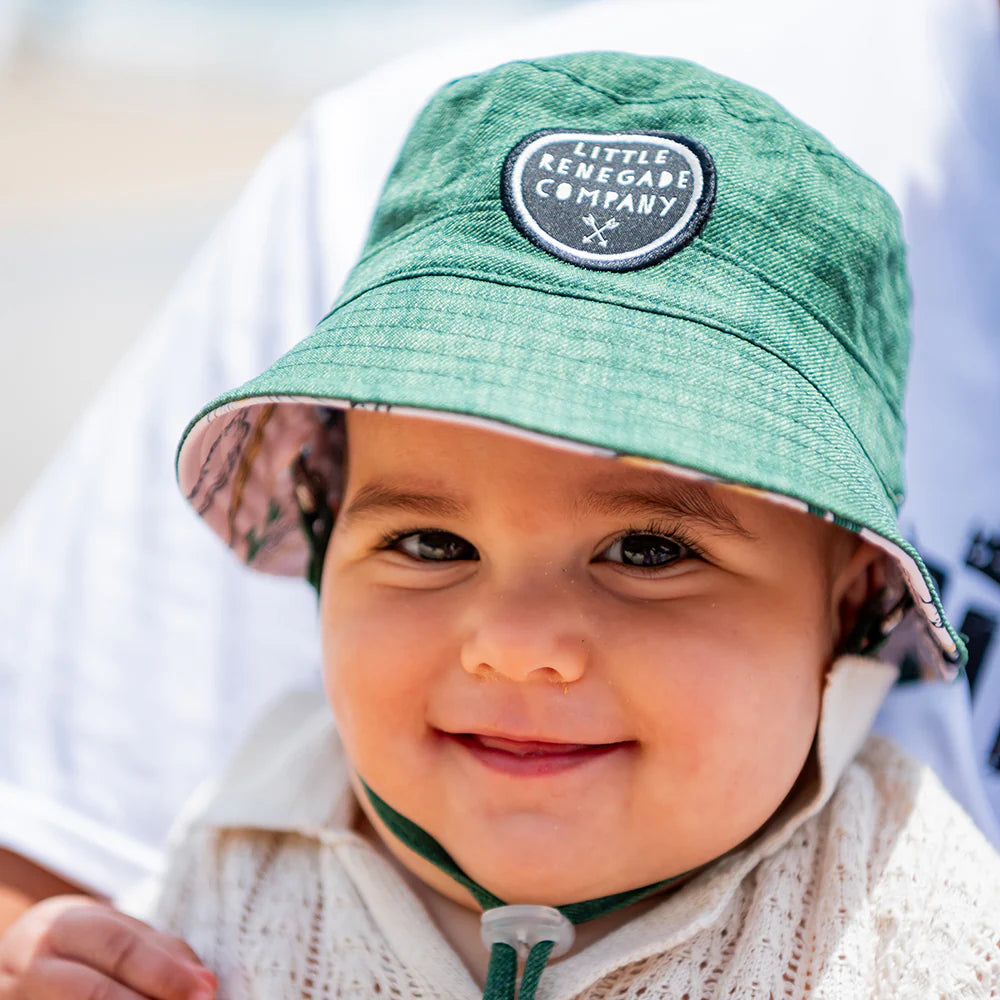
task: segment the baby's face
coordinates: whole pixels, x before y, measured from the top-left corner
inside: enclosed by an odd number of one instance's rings
[[[807,758],[817,722],[823,676],[841,629],[841,611],[862,593],[867,556],[854,538],[814,518],[737,491],[440,421],[352,411],[348,418],[349,470],[342,509],[326,556],[321,601],[326,686],[353,767],[384,800],[435,837],[470,876],[509,902],[567,903],[633,888],[697,867],[734,847],[761,826],[792,788]],[[455,883],[405,849],[370,815],[391,850],[417,875],[454,899],[467,898]]]

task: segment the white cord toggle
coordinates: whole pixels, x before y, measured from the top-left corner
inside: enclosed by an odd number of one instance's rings
[[[524,960],[534,945],[544,941],[553,941],[554,945],[550,957],[557,957],[567,952],[572,945],[575,935],[574,925],[559,910],[545,906],[528,904],[502,906],[485,911],[481,918],[481,938],[488,951],[494,944],[501,943],[509,945],[514,948],[520,960]]]

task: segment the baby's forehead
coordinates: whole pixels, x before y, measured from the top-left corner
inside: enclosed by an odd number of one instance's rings
[[[538,517],[548,510],[558,517],[642,519],[694,525],[701,530],[748,541],[765,541],[770,533],[800,529],[804,525],[826,534],[833,526],[776,502],[744,485],[719,483],[697,473],[650,460],[584,448],[575,443],[518,434],[515,429],[487,428],[440,416],[433,419],[391,413],[351,411],[346,414],[348,471],[341,517],[351,518],[402,508],[472,517],[492,502],[524,501]]]

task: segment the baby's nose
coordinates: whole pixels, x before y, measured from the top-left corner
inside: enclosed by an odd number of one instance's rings
[[[538,680],[566,684],[579,680],[586,671],[591,649],[586,624],[586,616],[563,587],[534,588],[496,590],[484,595],[470,612],[461,652],[461,666],[471,674],[484,677],[497,675],[521,682]]]

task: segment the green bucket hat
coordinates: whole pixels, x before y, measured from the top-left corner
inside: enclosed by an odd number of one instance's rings
[[[952,677],[966,654],[919,555],[900,535],[896,514],[903,497],[903,399],[909,342],[908,289],[897,209],[883,190],[825,140],[765,95],[688,62],[594,52],[511,64],[448,84],[433,98],[416,122],[382,195],[365,250],[334,306],[313,333],[258,377],[209,404],[187,427],[176,462],[181,489],[204,519],[248,565],[270,573],[315,576],[315,536],[330,530],[322,512],[338,509],[343,409],[357,406],[462,420],[748,488],[851,529],[891,556],[913,601],[911,618],[927,626],[920,657],[923,673]]]

